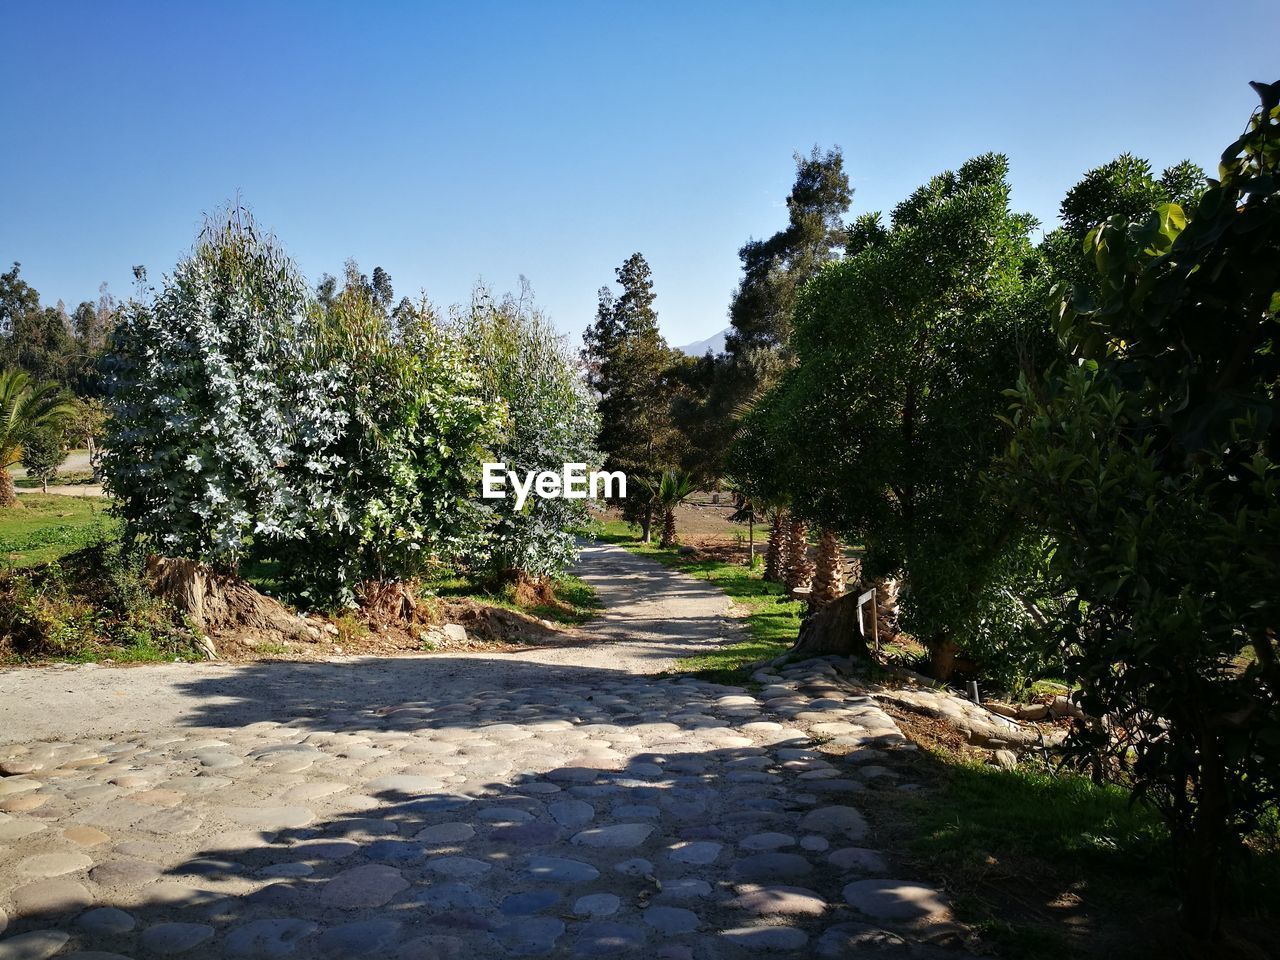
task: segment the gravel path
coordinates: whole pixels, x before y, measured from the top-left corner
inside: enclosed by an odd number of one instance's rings
[[[759,674],[760,692],[648,675],[733,634],[729,601],[716,589],[610,547],[591,546],[582,565],[610,610],[591,631],[601,642],[521,653],[278,664],[12,670],[0,676],[0,958],[367,957],[416,960],[535,956],[624,956],[698,960],[780,954],[808,957],[888,950],[893,956],[951,955],[923,941],[954,935],[944,900],[926,886],[890,879],[854,800],[886,779],[883,765],[844,768],[815,750],[805,725],[858,748],[861,763],[910,746],[875,703],[842,687],[831,664],[820,660]]]

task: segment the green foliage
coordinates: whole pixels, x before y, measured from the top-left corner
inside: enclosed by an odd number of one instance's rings
[[[633,254],[616,271],[616,278],[623,291],[616,297],[608,287],[600,289],[596,321],[584,334],[584,360],[588,385],[597,395],[601,426],[597,445],[605,458],[605,468],[642,476],[653,476],[679,461],[682,441],[671,414],[677,384],[669,372],[674,358],[658,330],[650,268],[641,254]],[[643,523],[647,534],[652,517],[649,503],[632,496],[623,504],[629,517]]]
[[[279,535],[255,538],[255,551],[280,562],[289,595],[316,605],[352,605],[361,583],[413,578],[440,561],[453,559],[476,545],[484,519],[475,499],[485,449],[496,438],[497,410],[485,397],[457,342],[436,325],[427,304],[396,330],[377,298],[361,286],[350,284],[326,305],[314,304],[308,317],[309,336],[281,380],[294,384],[298,421],[308,427],[293,434],[282,476],[290,498],[290,514]]]
[[[172,608],[153,597],[145,580],[143,552],[124,547],[118,540],[102,540],[45,566],[0,576],[0,659],[54,659],[90,662],[108,658],[120,661],[145,661],[197,656],[194,634]]]
[[[1100,726],[1079,731],[1073,745],[1085,759],[1104,754],[1133,778],[1137,793],[1159,807],[1169,823],[1184,875],[1184,916],[1193,931],[1207,939],[1219,933],[1224,848],[1256,825],[1261,814],[1280,794],[1280,680],[1275,634],[1280,598],[1280,468],[1277,464],[1280,306],[1280,85],[1258,87],[1264,100],[1247,133],[1225,150],[1219,170],[1191,214],[1168,202],[1133,223],[1119,214],[1089,232],[1085,247],[1097,269],[1097,296],[1064,301],[1056,323],[1069,363],[1019,383],[1010,420],[1015,432],[1002,466],[1010,497],[1051,541],[1050,586],[1065,604],[1055,635],[1086,712],[1110,718],[1110,738]]]
[[[484,397],[503,411],[504,423],[500,438],[492,445],[488,456],[518,473],[562,470],[565,463],[584,463],[592,470],[600,464],[595,442],[601,426],[594,402],[588,395],[564,340],[534,305],[527,283],[518,299],[509,295],[497,303],[485,288],[475,290],[469,308],[453,318],[464,351],[477,372]],[[587,521],[586,499],[532,497],[517,511],[513,497],[489,502],[484,546],[468,559],[473,565],[508,578],[524,574],[535,579],[562,574],[577,558],[573,532]]]
[[[1039,262],[1029,242],[1032,218],[1009,211],[1005,158],[989,154],[936,177],[897,206],[887,228],[874,219],[859,220],[857,253],[828,267],[804,289],[797,309],[791,345],[797,363],[745,418],[729,471],[765,502],[788,503],[799,516],[865,545],[864,572],[871,577],[905,574],[911,588],[902,597],[904,628],[934,649],[936,669],[945,675],[957,642],[1007,676],[1035,669],[1035,646],[1023,638],[1031,620],[1011,591],[1031,551],[982,478],[1003,440],[996,417],[1004,404],[1002,392],[1016,377],[1019,341],[1038,334],[1024,321],[1042,295]]]
[[[64,430],[61,424],[55,427],[44,427],[30,434],[23,445],[21,462],[29,477],[39,480],[44,487],[57,475],[58,469],[66,460],[68,455]]]
[[[108,485],[131,538],[147,538],[159,552],[188,557],[231,568],[243,558],[250,535],[279,536],[289,522],[290,500],[279,465],[290,460],[290,433],[299,427],[289,399],[308,386],[284,381],[282,373],[298,356],[304,289],[295,269],[271,238],[262,235],[244,210],[233,209],[222,219],[208,221],[196,246],[147,302],[130,301],[114,334],[106,367],[111,409],[104,466]]]
[[[72,410],[58,385],[51,382],[36,382],[24,370],[0,370],[0,509],[15,504],[10,468],[22,459],[24,447],[34,439],[38,448],[42,441],[37,435],[60,428]]]

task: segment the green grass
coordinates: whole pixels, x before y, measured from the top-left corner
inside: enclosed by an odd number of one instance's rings
[[[553,592],[557,603],[523,607],[514,602],[514,588],[509,585],[490,587],[476,579],[462,574],[454,574],[433,579],[424,584],[423,593],[449,599],[471,599],[481,603],[522,613],[552,622],[569,625],[579,625],[597,617],[601,604],[593,587],[583,580],[570,574],[563,574],[553,580]]]
[[[60,473],[49,481],[49,486],[75,485],[90,484],[95,482],[92,471],[74,471],[76,472]],[[23,489],[38,489],[42,487],[41,481],[35,478],[25,476],[14,478],[15,487]]]
[[[119,524],[104,512],[109,502],[106,498],[72,497],[32,493],[21,495],[22,508],[0,508],[0,566],[8,568],[27,567],[57,559],[64,555],[115,534]]]
[[[621,520],[612,519],[603,522],[594,535],[601,541],[618,545],[638,555],[649,557],[669,567],[714,584],[747,610],[745,621],[749,639],[719,647],[713,652],[679,660],[678,669],[711,681],[738,685],[749,682],[752,664],[783,654],[794,642],[798,633],[804,603],[786,598],[782,586],[762,580],[760,569],[750,570],[744,566],[715,559],[702,559],[680,554],[677,549],[646,545],[638,541],[632,527]]]
[[[894,796],[890,807],[879,812],[890,820],[888,844],[904,851],[919,873],[953,892],[958,918],[970,924],[1007,960],[1039,960],[1083,956],[1134,955],[1132,939],[1174,917],[1178,889],[1167,828],[1154,810],[1133,802],[1123,787],[1096,784],[1084,776],[1028,763],[1008,771],[943,753],[927,753],[936,788],[919,795]],[[1264,926],[1275,922],[1280,898],[1280,847],[1272,827],[1264,825],[1228,878],[1234,915]],[[1081,942],[1091,931],[1108,936],[1105,944]],[[1078,898],[1083,908],[1070,907]]]

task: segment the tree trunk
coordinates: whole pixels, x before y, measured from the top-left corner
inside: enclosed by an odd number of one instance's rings
[[[651,543],[651,538],[652,518],[653,509],[651,504],[647,504],[641,517],[642,539],[643,543],[647,544]]]
[[[47,494],[48,490],[49,479],[47,475],[42,475],[40,478],[41,481],[42,493]]]
[[[748,545],[749,549],[748,562],[749,569],[754,569],[755,561],[754,526],[754,518],[753,514],[748,519]]]
[[[1207,943],[1219,940],[1222,934],[1222,892],[1225,850],[1231,836],[1227,822],[1228,797],[1221,757],[1221,745],[1211,731],[1204,730],[1200,737],[1198,804],[1180,849],[1183,871],[1181,913],[1182,923],[1189,935]]]
[[[867,638],[859,627],[857,591],[845,594],[826,606],[809,614],[802,623],[798,638],[790,652],[814,656],[833,654],[857,656],[869,659]]]
[[[770,533],[767,542],[765,561],[764,579],[773,582],[781,582],[783,568],[788,521],[785,510],[778,509],[774,511]]]
[[[936,679],[942,681],[948,681],[955,671],[956,657],[959,651],[958,646],[949,639],[927,643],[930,653],[930,673]]]
[[[676,541],[676,521],[674,508],[666,508],[664,512],[663,526],[660,543],[660,547],[667,548],[675,545]]]
[[[817,554],[817,562],[813,580],[813,588],[809,600],[811,610],[819,609],[833,602],[843,595],[845,587],[842,560],[842,551],[840,542],[832,531],[824,528],[820,537]]]
[[[18,499],[12,476],[7,468],[0,468],[0,508],[7,507],[20,507],[21,504]]]
[[[792,517],[788,530],[786,567],[784,571],[784,582],[788,592],[810,584],[812,579],[813,567],[808,558],[807,528],[802,520]]]

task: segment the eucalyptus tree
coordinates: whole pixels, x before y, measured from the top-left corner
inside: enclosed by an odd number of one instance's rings
[[[130,537],[147,539],[156,551],[234,569],[244,557],[251,538],[278,535],[288,528],[291,496],[279,464],[289,461],[294,384],[283,382],[281,371],[296,362],[301,346],[306,291],[298,273],[274,239],[262,233],[245,210],[236,207],[207,222],[192,251],[156,289],[126,303],[112,335],[105,367],[109,404],[104,462],[107,484]]]
[[[598,466],[599,455],[594,445],[601,426],[595,404],[580,376],[572,352],[533,300],[529,285],[523,280],[520,294],[496,300],[486,288],[477,287],[467,308],[455,312],[453,323],[465,354],[477,373],[482,394],[501,410],[502,426],[499,437],[490,447],[488,457],[520,473],[562,470],[566,462]],[[585,499],[534,497],[518,510],[513,499],[501,499],[489,508],[485,543],[471,560],[505,579],[542,580],[564,572],[578,557],[573,533],[589,519]]]

